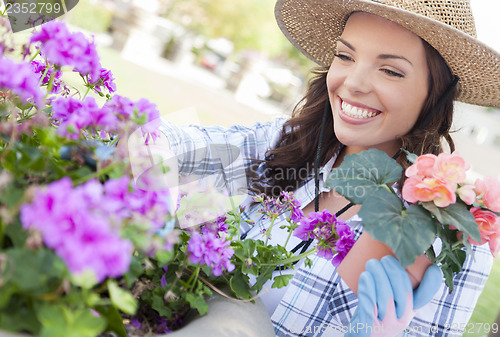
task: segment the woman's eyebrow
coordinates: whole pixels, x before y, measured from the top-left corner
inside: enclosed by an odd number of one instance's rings
[[[341,38],[340,38],[337,40],[341,42],[349,48],[354,51],[356,51],[354,47],[350,44]]]
[[[407,62],[411,65],[413,66],[413,64],[406,58],[402,56],[393,55],[389,54],[382,54],[377,57],[380,59],[399,59],[403,60]]]
[[[413,64],[406,58],[402,56],[395,55],[389,54],[382,54],[377,57],[377,58],[382,59],[399,59],[403,60],[407,62],[411,65],[413,66]],[[339,38],[338,41],[342,43],[350,49],[354,51],[356,51],[356,50],[352,45],[341,38]]]

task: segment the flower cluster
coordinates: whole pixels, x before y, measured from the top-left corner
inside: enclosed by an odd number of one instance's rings
[[[228,224],[226,223],[227,217],[225,216],[220,216],[216,218],[215,222],[208,222],[201,226],[201,231],[203,235],[208,235],[209,233],[213,233],[219,236],[224,235],[228,233]]]
[[[432,202],[437,206],[443,208],[455,203],[458,198],[471,207],[470,211],[474,217],[481,235],[481,242],[476,241],[470,237],[468,239],[471,244],[478,245],[489,243],[491,252],[495,257],[500,248],[500,217],[493,212],[500,212],[500,182],[494,178],[488,177],[476,180],[474,185],[466,183],[466,172],[470,166],[455,151],[451,154],[443,153],[438,155],[428,154],[419,156],[413,164],[405,172],[408,178],[405,182],[402,191],[403,198],[410,202]],[[449,229],[457,229],[454,225]],[[460,239],[462,234],[458,233]]]
[[[318,242],[318,256],[331,260],[334,266],[338,266],[355,243],[354,234],[346,222],[332,214],[326,209],[320,212],[313,212],[309,214],[307,218],[302,219],[299,226],[294,230],[293,234],[297,237],[303,240],[316,239]]]
[[[111,132],[117,132],[124,128],[125,124],[133,119],[138,120],[144,119],[145,125],[141,127],[144,136],[146,134],[146,144],[151,137],[153,141],[160,136],[158,128],[160,123],[158,111],[155,104],[151,103],[146,99],[141,99],[135,103],[127,98],[116,95],[100,108],[93,97],[86,97],[83,101],[75,99],[71,97],[59,97],[52,102],[52,117],[59,126],[58,133],[63,136],[73,139],[79,139],[82,129],[100,130],[103,137],[102,131]]]
[[[442,153],[437,156],[432,154],[426,154],[418,157],[414,164],[409,167],[405,173],[408,178],[405,182],[402,190],[403,198],[409,202],[413,203],[418,201],[427,202],[432,201],[437,207],[445,207],[456,202],[456,198],[457,194],[467,200],[469,188],[465,183],[466,173],[470,166],[459,156],[457,152],[453,152],[452,154]]]
[[[106,201],[100,182],[91,181],[74,189],[70,178],[64,178],[59,181],[47,185],[46,189],[37,191],[33,203],[22,205],[20,217],[24,228],[34,228],[42,233],[45,244],[54,250],[65,262],[71,273],[78,274],[88,271],[93,272],[98,283],[107,277],[120,276],[128,270],[133,245],[128,241],[121,238],[118,232],[104,215],[102,205]]]
[[[230,272],[234,270],[235,266],[231,263],[230,258],[234,255],[234,250],[228,246],[232,243],[223,238],[219,238],[216,233],[208,232],[202,235],[197,232],[193,232],[189,240],[187,249],[189,254],[190,261],[195,264],[202,263],[212,268],[212,273],[216,276],[221,276],[224,269]]]
[[[280,198],[277,199],[266,196],[268,195],[263,194],[253,197],[253,200],[261,204],[261,208],[259,212],[271,219],[274,219],[285,213],[290,212],[289,217],[291,221],[296,222],[300,222],[304,215],[301,209],[301,205],[299,201],[294,198],[293,192],[282,191],[280,194]]]
[[[64,85],[61,79],[62,75],[62,70],[56,69],[49,67],[43,62],[39,60],[32,60],[31,64],[33,71],[38,78],[41,85],[48,85],[52,77],[52,88],[51,93],[59,93]]]
[[[166,217],[168,209],[161,201],[163,196],[153,195],[149,192],[138,190],[129,191],[129,184],[127,176],[122,178],[108,181],[103,185],[95,180],[91,180],[74,188],[70,178],[64,178],[47,185],[45,189],[37,189],[32,204],[26,204],[21,207],[20,218],[24,228],[33,228],[41,232],[43,240],[47,246],[53,249],[63,259],[71,273],[78,274],[88,271],[93,272],[98,283],[107,277],[119,277],[128,270],[133,248],[132,243],[120,237],[120,224],[127,218],[131,218],[134,213],[150,216],[149,212],[153,211],[152,222],[155,230],[164,224],[159,220]]]
[[[38,80],[34,73],[29,63],[23,62],[19,63],[0,56],[0,89],[9,90],[20,98],[22,102],[29,102],[34,104],[40,106],[44,97],[44,93],[38,84]]]
[[[99,57],[94,43],[86,39],[82,32],[77,32],[71,33],[63,22],[51,21],[41,26],[40,31],[34,33],[31,37],[30,43],[35,43],[40,42],[40,54],[46,58],[48,62],[61,66],[72,66],[74,70],[84,75],[88,75],[95,80],[101,76],[101,66]]]
[[[102,108],[110,113],[111,113],[122,122],[133,120],[136,120],[141,126],[142,135],[145,136],[145,144],[149,144],[150,138],[154,142],[160,135],[159,127],[161,122],[159,112],[155,104],[144,98],[139,99],[136,103],[127,98],[119,95],[114,95],[111,100],[107,101]]]

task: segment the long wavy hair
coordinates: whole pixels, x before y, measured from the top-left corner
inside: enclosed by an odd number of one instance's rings
[[[265,157],[265,174],[248,173],[251,179],[250,192],[257,194],[263,193],[272,197],[278,197],[281,191],[294,191],[314,172],[315,161],[319,138],[319,132],[327,95],[326,79],[328,67],[314,69],[305,95],[294,108],[291,118],[283,125],[280,138],[275,148],[268,150]],[[423,40],[429,72],[428,85],[428,93],[420,114],[413,128],[405,135],[400,138],[402,147],[412,153],[419,155],[427,153],[438,154],[443,152],[443,141],[447,143],[450,151],[454,151],[455,147],[450,132],[453,116],[453,102],[458,92],[457,86],[441,105],[437,103],[453,82],[453,75],[446,63],[439,53],[431,46]],[[333,127],[333,115],[329,113],[326,120],[326,128],[320,158],[322,167],[343,146],[335,135]],[[398,163],[405,169],[412,164],[401,154],[397,159]],[[256,167],[262,164],[262,161],[255,161],[252,166],[251,172],[256,172]],[[405,179],[404,174],[398,183],[401,187]]]

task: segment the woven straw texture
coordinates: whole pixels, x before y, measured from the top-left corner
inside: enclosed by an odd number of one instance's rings
[[[278,0],[275,10],[276,19],[281,30],[296,48],[309,58],[322,66],[329,66],[333,60],[336,41],[340,36],[349,15],[356,10],[375,14],[397,23],[418,35],[436,49],[443,57],[454,74],[460,77],[459,86],[460,92],[457,100],[472,104],[500,108],[500,53],[477,40],[474,19],[471,12],[469,0],[307,0]]]

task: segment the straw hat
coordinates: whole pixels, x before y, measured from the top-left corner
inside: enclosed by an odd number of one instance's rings
[[[460,93],[457,100],[467,103],[500,108],[500,53],[494,50],[476,39],[476,31],[469,0],[302,0],[278,0],[275,9],[275,15],[279,26],[285,35],[298,50],[320,65],[329,66],[334,58],[334,47],[342,32],[349,15],[356,10],[376,14],[398,24],[415,33],[432,46],[441,54],[454,74],[460,77],[459,85]]]

